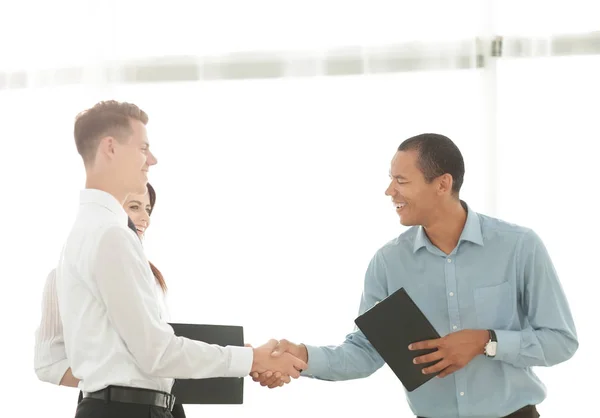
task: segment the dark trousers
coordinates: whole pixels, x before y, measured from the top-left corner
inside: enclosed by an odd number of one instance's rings
[[[154,406],[130,403],[112,402],[104,402],[103,400],[86,398],[78,404],[75,418],[174,418],[169,409]]]
[[[522,408],[514,412],[503,418],[538,418],[541,416],[540,415],[537,411],[536,407],[534,405],[530,405]],[[422,417],[416,417],[419,418],[424,418]],[[502,418],[504,417],[499,417]]]
[[[162,408],[151,406],[128,404],[113,402],[106,404],[102,401],[93,399],[85,399],[84,405],[82,405],[83,395],[80,390],[76,418],[83,418],[118,417],[128,417],[127,413],[133,413],[132,418],[143,417],[161,418],[165,417],[172,418],[186,418],[185,412],[181,404],[175,404],[172,411],[167,411]],[[117,404],[117,408],[123,411],[121,416],[119,411],[114,412],[106,407],[111,404]],[[122,405],[132,405],[136,408],[131,409]],[[139,412],[134,411],[137,407],[140,411],[140,415],[134,415]],[[143,415],[145,410],[146,415]],[[80,413],[80,407],[82,410]]]

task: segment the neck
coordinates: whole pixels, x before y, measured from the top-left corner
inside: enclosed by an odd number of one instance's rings
[[[111,181],[111,177],[101,173],[95,173],[91,171],[86,171],[86,180],[85,187],[88,189],[95,189],[103,191],[110,194],[117,199],[118,202],[123,206],[125,202],[129,193],[123,190],[122,186],[119,186],[119,181]]]
[[[426,233],[430,241],[437,247],[446,254],[450,254],[457,245],[466,222],[467,214],[466,210],[463,208],[459,199],[452,199],[437,212],[433,221],[429,222],[427,226],[423,225]]]

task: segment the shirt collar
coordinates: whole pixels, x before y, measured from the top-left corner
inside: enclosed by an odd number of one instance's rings
[[[115,215],[123,225],[127,225],[128,217],[120,202],[112,195],[104,191],[96,189],[83,189],[80,193],[80,205],[91,204],[99,205],[107,209]]]
[[[478,214],[469,207],[465,202],[461,200],[461,204],[467,211],[467,218],[463,230],[459,239],[458,245],[460,245],[461,241],[469,241],[475,244],[483,246],[483,239],[480,222]],[[433,246],[427,236],[423,227],[419,226],[414,240],[413,253],[416,253],[421,247]]]

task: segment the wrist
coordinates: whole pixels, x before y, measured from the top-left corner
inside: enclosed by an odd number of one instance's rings
[[[308,351],[306,346],[302,343],[298,345],[299,349],[298,358],[307,364],[308,364]]]
[[[478,339],[478,346],[481,350],[479,351],[483,354],[485,353],[485,349],[487,345],[490,340],[490,334],[488,330],[480,330],[479,334],[480,334],[479,338]]]
[[[488,337],[488,342],[485,344],[484,349],[484,353],[486,357],[492,358],[496,356],[497,350],[497,337],[495,331],[491,329],[487,329]]]

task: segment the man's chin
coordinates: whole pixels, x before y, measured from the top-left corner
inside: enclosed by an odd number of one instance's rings
[[[403,218],[401,215],[399,220],[401,225],[409,227],[415,225],[415,223],[410,221],[410,220],[404,217]]]
[[[134,192],[132,192],[133,194],[144,195],[147,193],[147,186],[145,182],[143,185],[138,186]]]

